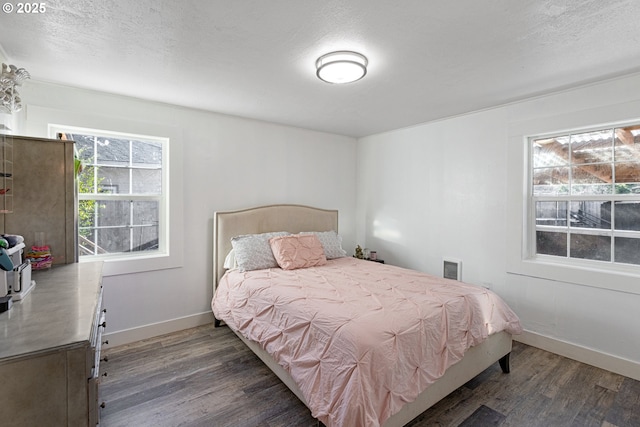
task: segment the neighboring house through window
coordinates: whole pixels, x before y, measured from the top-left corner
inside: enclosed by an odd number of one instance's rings
[[[145,256],[166,252],[168,231],[167,216],[168,207],[167,184],[168,138],[121,134],[90,129],[57,127],[56,132],[58,138],[75,141],[76,155],[82,166],[77,178],[78,188],[78,251],[80,258],[107,258],[127,256]]]

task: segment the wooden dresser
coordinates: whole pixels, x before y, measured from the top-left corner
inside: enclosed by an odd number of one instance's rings
[[[99,421],[98,385],[99,381],[101,336],[105,326],[106,311],[102,306],[102,262],[92,262],[55,266],[49,270],[34,272],[35,288],[23,301],[14,304],[9,311],[0,314],[0,406],[2,410],[1,426],[95,426]]]
[[[21,235],[25,241],[25,253],[36,243],[35,236],[36,232],[44,232],[44,243],[50,247],[54,264],[65,264],[77,262],[77,213],[74,171],[74,142],[21,136],[5,136],[5,140],[10,140],[13,148],[12,183],[4,183],[10,190],[12,201],[11,213],[0,216],[0,232]]]

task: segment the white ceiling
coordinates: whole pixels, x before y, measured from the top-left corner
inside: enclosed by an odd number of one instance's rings
[[[640,71],[640,0],[468,0],[444,1],[422,0],[322,0],[47,0],[44,14],[0,13],[0,43],[11,64],[28,69],[34,80],[54,82],[356,137],[378,133],[501,104],[610,77]],[[315,59],[332,50],[355,50],[369,57],[369,74],[358,82],[346,85],[330,85],[315,78]]]

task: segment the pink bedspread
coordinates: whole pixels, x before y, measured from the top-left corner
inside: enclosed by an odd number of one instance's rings
[[[228,271],[218,286],[212,305],[214,315],[264,348],[290,373],[302,392],[314,416],[328,426],[378,426],[444,374],[446,369],[461,359],[468,348],[480,343],[489,335],[504,330],[516,335],[521,332],[520,320],[499,297],[487,289],[392,266],[349,258],[340,258],[328,262],[325,266],[286,271],[277,268],[248,272]]]

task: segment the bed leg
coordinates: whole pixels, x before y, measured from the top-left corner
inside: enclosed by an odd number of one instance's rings
[[[510,353],[507,353],[506,355],[499,359],[499,363],[501,368],[503,372],[507,374],[510,373]]]
[[[218,319],[214,317],[214,327],[216,328],[220,326],[221,324],[221,320]]]

